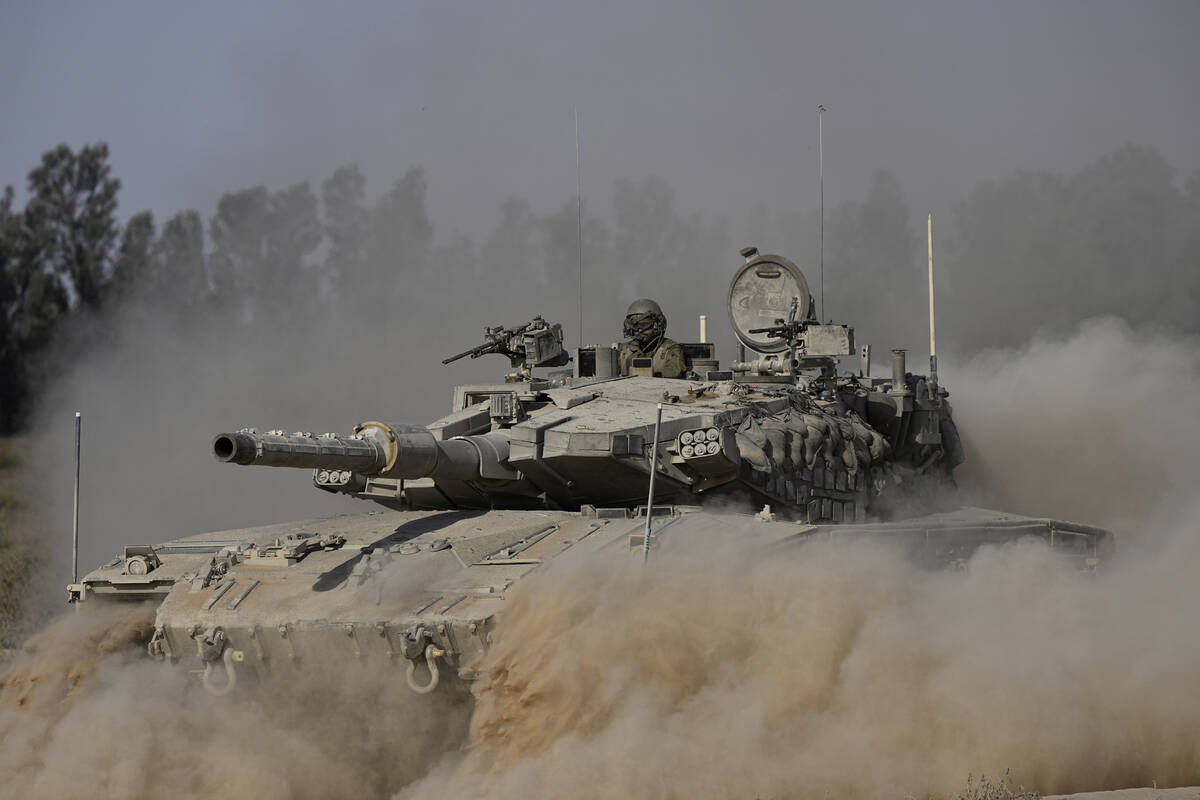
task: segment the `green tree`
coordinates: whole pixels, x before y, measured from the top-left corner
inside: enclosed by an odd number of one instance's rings
[[[168,307],[178,309],[193,307],[199,304],[209,291],[204,252],[203,224],[200,214],[193,210],[177,213],[164,225],[153,252],[154,269],[151,279],[153,296]]]
[[[101,303],[119,231],[115,216],[120,181],[110,176],[107,144],[84,146],[76,155],[65,143],[43,155],[41,164],[30,172],[28,178],[29,201],[24,212],[25,225],[50,274],[57,280],[66,284],[78,303],[86,308],[98,308]]]
[[[361,300],[378,313],[391,313],[397,308],[410,308],[425,277],[433,235],[433,226],[428,217],[425,202],[426,186],[422,169],[410,168],[401,179],[396,181],[370,212],[368,226],[364,279],[354,290]]]
[[[319,246],[324,236],[318,210],[318,201],[307,182],[302,182],[275,193],[270,200],[269,227],[264,240],[265,257],[258,276],[257,294],[261,300],[277,307],[294,305],[310,309],[317,300],[318,282],[309,258]]]
[[[6,186],[0,198],[0,373],[9,377],[0,383],[0,432],[6,433],[12,431],[20,387],[15,379],[18,368],[17,358],[19,350],[12,318],[16,308],[18,293],[16,274],[20,225],[19,215],[12,210],[14,195],[12,186]]]
[[[265,241],[270,223],[270,194],[264,185],[226,194],[219,199],[215,216],[210,219],[209,231],[213,246],[210,262],[210,271],[216,297],[220,300],[245,310],[266,253]]]
[[[240,309],[247,319],[253,319],[256,306],[277,307],[290,306],[298,300],[308,302],[314,293],[314,280],[306,260],[322,241],[322,228],[317,209],[317,200],[306,181],[272,194],[263,186],[223,195],[218,202],[217,214],[210,220],[210,233],[214,249],[210,260],[212,281],[218,299]]]
[[[18,253],[18,240],[20,229],[20,217],[12,209],[14,194],[12,186],[6,186],[0,197],[0,324],[0,353],[4,352],[10,336],[8,320],[16,299],[15,266]]]
[[[51,270],[44,253],[51,245],[44,225],[30,227],[27,212],[14,212],[12,208],[13,193],[11,187],[6,187],[0,207],[0,318],[3,322],[3,334],[0,338],[0,372],[5,378],[0,384],[0,430],[11,432],[19,428],[27,410],[32,383],[31,370],[36,354],[46,346],[61,317],[67,313],[69,304],[63,282]]]
[[[147,294],[153,279],[154,263],[153,253],[156,233],[153,215],[146,211],[133,216],[127,223],[122,234],[107,292],[111,296],[120,301],[128,301]]]
[[[1194,238],[1200,216],[1189,203],[1189,190],[1176,187],[1172,169],[1156,149],[1129,145],[1102,156],[1074,175],[1019,171],[1001,179],[980,184],[954,209],[953,234],[947,254],[953,264],[952,285],[956,298],[948,305],[946,317],[953,330],[949,340],[968,350],[1025,339],[1038,329],[1062,330],[1090,316],[1113,314],[1135,321],[1152,320],[1195,330],[1200,257]]]
[[[340,167],[320,185],[324,222],[324,233],[329,243],[325,261],[325,274],[329,289],[340,289],[353,284],[365,277],[366,240],[369,221],[369,211],[365,204],[365,178],[357,165],[352,164]]]
[[[1060,232],[1066,245],[1062,260],[1045,260],[1046,272],[1068,280],[1057,280],[1052,296],[1083,317],[1109,312],[1140,319],[1157,318],[1160,301],[1183,287],[1167,287],[1162,280],[1147,279],[1153,274],[1162,274],[1169,264],[1175,239],[1179,234],[1176,224],[1184,199],[1173,183],[1173,170],[1156,149],[1130,145],[1103,156],[1067,181],[1068,202],[1064,207]]]

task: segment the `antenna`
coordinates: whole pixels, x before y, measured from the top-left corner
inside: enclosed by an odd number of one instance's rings
[[[81,413],[76,411],[75,420],[75,471],[73,525],[72,568],[72,584],[78,583],[78,556],[79,522],[80,469],[81,439]]]
[[[931,398],[936,395],[937,387],[937,368],[934,303],[934,282],[932,238],[932,214],[929,214],[927,226],[928,234],[928,268],[929,302],[930,348],[930,379],[929,383]]]
[[[824,309],[824,274],[823,263],[824,241],[823,233],[824,213],[823,188],[823,114],[828,109],[822,104],[818,104],[819,132],[819,174],[820,208],[820,253],[819,257],[820,271],[820,286],[819,290],[820,300],[820,307],[819,316],[822,322],[825,322]]]
[[[651,464],[643,548],[643,562],[647,562],[651,541],[651,532],[655,486],[655,477],[658,470],[658,443],[661,426],[663,405],[660,401],[657,405],[657,414],[654,429],[651,453],[652,457]]]
[[[581,177],[579,133],[579,119],[577,107],[573,107],[575,126],[575,141],[577,192],[578,265],[578,309],[579,347],[584,348],[583,333],[583,242]]]

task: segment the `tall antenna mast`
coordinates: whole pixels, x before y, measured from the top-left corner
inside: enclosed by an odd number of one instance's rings
[[[927,227],[928,233],[928,268],[929,302],[930,348],[930,390],[932,396],[937,391],[937,367],[934,306],[934,282],[932,236],[932,214],[929,214]]]
[[[74,491],[73,526],[72,551],[72,584],[78,583],[78,557],[79,523],[80,474],[81,454],[81,413],[76,411],[74,428],[75,436],[75,468]]]
[[[584,348],[583,333],[583,242],[581,177],[579,133],[579,120],[577,107],[573,107],[575,126],[575,141],[577,192],[577,220],[578,252],[578,307],[579,347]]]
[[[823,178],[823,113],[828,109],[822,104],[818,104],[819,130],[819,176],[820,198],[820,254],[819,258],[820,270],[820,307],[819,316],[821,321],[825,321],[824,308],[824,274],[823,263],[824,241],[823,233],[824,219]]]

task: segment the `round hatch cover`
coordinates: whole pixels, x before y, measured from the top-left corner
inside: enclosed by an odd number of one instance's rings
[[[805,277],[797,265],[787,259],[777,255],[759,255],[756,250],[749,248],[742,252],[748,259],[735,275],[729,288],[728,307],[732,329],[740,342],[752,350],[762,353],[776,353],[788,348],[787,339],[769,337],[766,333],[750,334],[751,330],[776,326],[776,320],[787,318],[794,298],[800,299],[796,320],[807,320],[812,312],[812,300]]]

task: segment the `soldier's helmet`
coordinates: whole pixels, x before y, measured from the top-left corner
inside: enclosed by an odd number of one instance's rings
[[[644,347],[655,345],[661,340],[665,333],[667,321],[665,315],[658,303],[651,299],[643,298],[635,301],[630,305],[624,320],[623,333],[626,339],[635,339]]]

